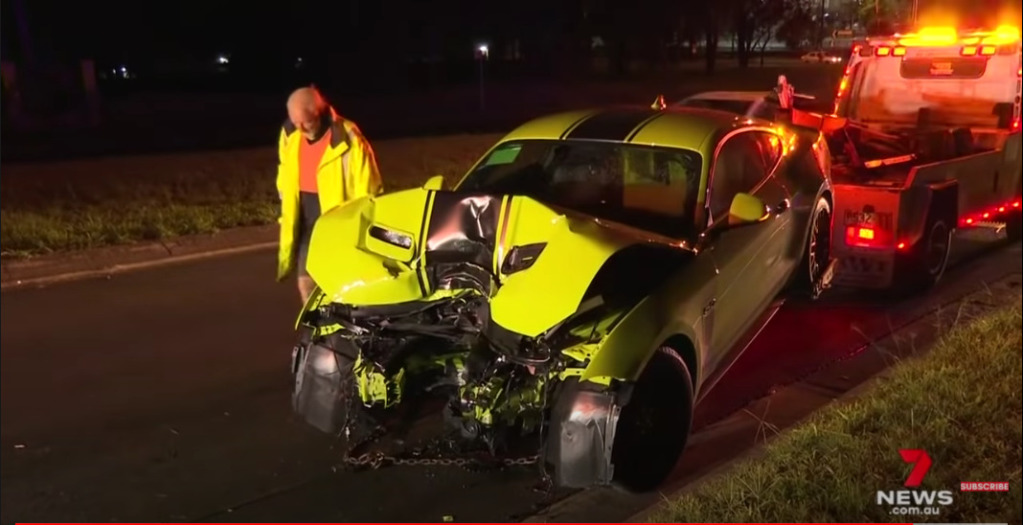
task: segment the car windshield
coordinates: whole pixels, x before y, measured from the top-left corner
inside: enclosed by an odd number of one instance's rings
[[[710,99],[712,98],[697,98],[683,101],[681,105],[684,107],[690,107],[717,110],[741,115],[745,115],[753,103],[752,101],[744,100]]]
[[[457,190],[462,191],[523,195],[551,205],[565,208],[675,238],[685,238],[693,233],[694,214],[702,171],[702,157],[696,151],[595,141],[549,140],[507,141],[493,150],[465,179]]]

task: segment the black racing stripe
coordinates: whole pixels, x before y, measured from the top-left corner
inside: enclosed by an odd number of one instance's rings
[[[592,113],[588,113],[575,121],[564,131],[560,137],[561,140],[564,140],[579,124],[592,116]]]
[[[621,109],[609,110],[598,114],[584,121],[566,135],[565,139],[603,140],[622,141],[626,139],[634,129],[645,121],[660,112],[652,109],[640,109]]]
[[[424,205],[421,221],[421,224],[418,241],[425,247],[425,241],[424,237],[427,231],[427,219],[432,203],[431,194],[434,192],[428,192]],[[423,277],[423,273],[421,269],[426,264],[426,255],[424,252],[420,257],[420,262],[419,267],[416,268],[416,275],[421,292],[424,297],[429,293]]]
[[[451,262],[470,262],[486,268],[492,265],[499,227],[499,215],[502,202],[502,197],[483,194],[462,194],[447,192],[436,194],[433,201],[427,234],[427,239],[435,244],[433,248],[428,248],[427,252],[431,261],[444,263]]]
[[[626,142],[631,142],[643,129],[654,121],[663,116],[665,113],[659,111],[654,115],[650,117],[637,126],[625,139]]]

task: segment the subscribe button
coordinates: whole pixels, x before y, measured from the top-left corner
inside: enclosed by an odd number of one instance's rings
[[[1005,492],[1009,491],[1009,482],[961,482],[960,490],[963,492]]]

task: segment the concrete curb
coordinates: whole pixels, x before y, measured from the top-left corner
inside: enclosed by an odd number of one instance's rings
[[[112,274],[162,265],[274,248],[279,230],[277,224],[261,226],[236,228],[215,233],[181,237],[162,242],[108,247],[63,254],[48,255],[22,260],[3,261],[0,265],[0,290],[44,285]]]

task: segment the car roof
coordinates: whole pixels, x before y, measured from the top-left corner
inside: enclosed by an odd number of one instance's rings
[[[701,99],[718,100],[745,101],[752,102],[766,97],[770,95],[771,91],[712,91],[695,94],[683,100],[697,100]]]
[[[508,133],[500,142],[515,140],[587,140],[690,149],[708,155],[720,135],[743,125],[746,120],[733,113],[708,109],[671,106],[664,109],[654,109],[644,106],[618,106],[596,109],[562,112],[537,118],[525,123]]]

